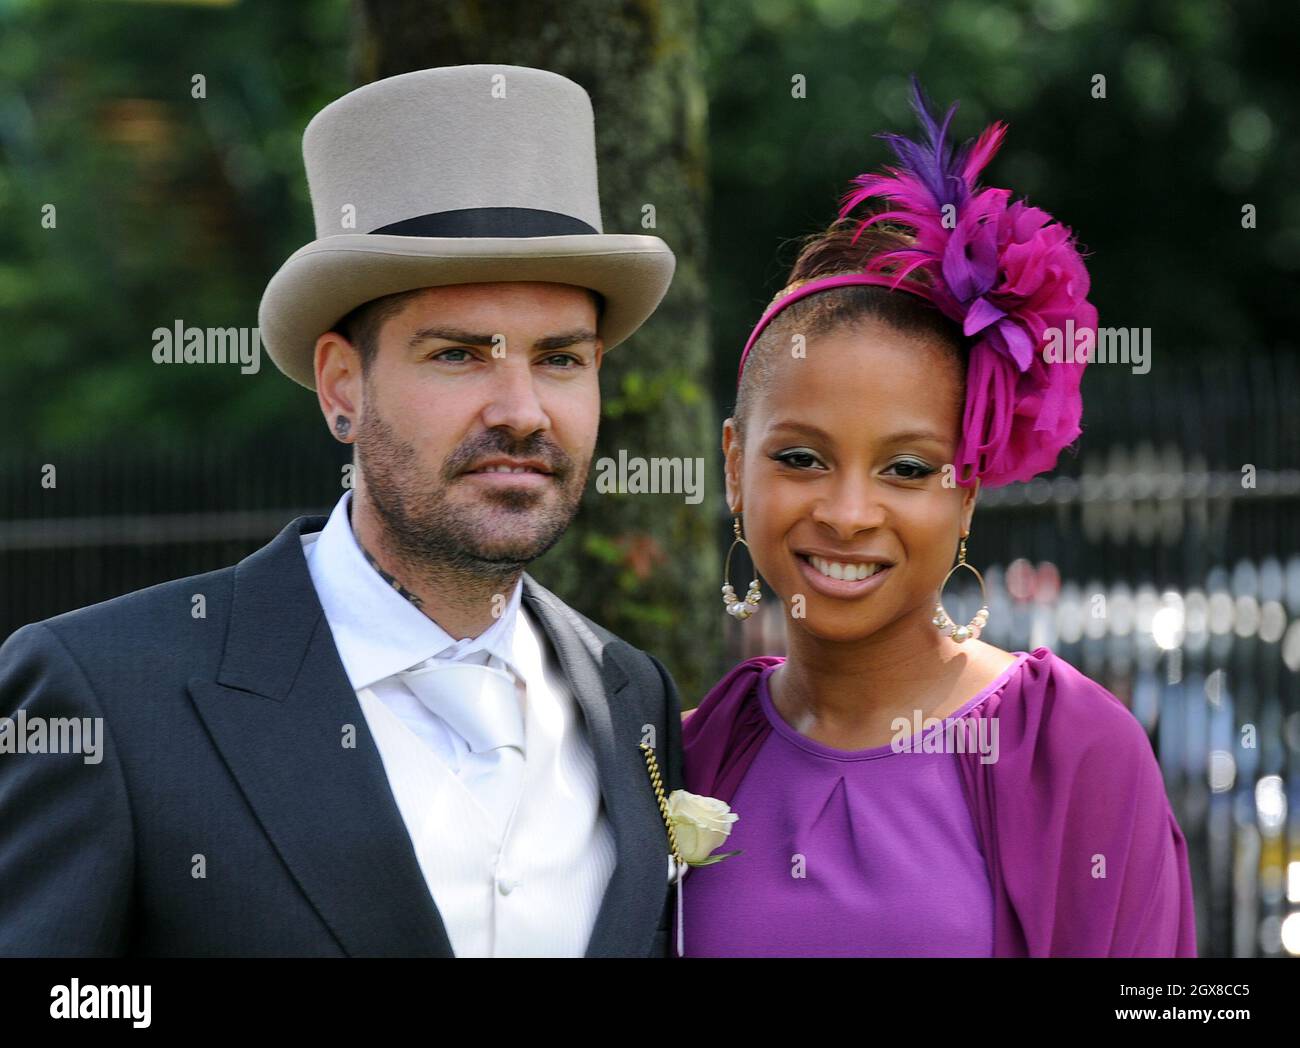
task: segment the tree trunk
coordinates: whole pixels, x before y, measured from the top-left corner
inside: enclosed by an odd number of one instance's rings
[[[704,500],[689,506],[681,494],[598,494],[590,481],[581,511],[561,543],[534,566],[534,576],[583,613],[662,660],[678,680],[685,705],[694,705],[719,673],[723,630],[718,542],[722,493],[719,434],[708,392],[708,305],[705,294],[706,98],[696,44],[696,8],[693,2],[569,0],[562,4],[412,0],[361,0],[354,74],[358,83],[429,67],[474,63],[503,63],[544,68],[568,77],[586,88],[594,106],[604,229],[608,231],[660,235],[677,255],[676,276],[664,303],[646,326],[606,357],[601,378],[604,411],[596,456],[703,459]],[[642,225],[645,204],[654,205],[655,226]]]

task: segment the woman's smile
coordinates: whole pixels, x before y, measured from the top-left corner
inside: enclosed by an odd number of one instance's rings
[[[820,594],[837,599],[854,599],[873,593],[886,583],[890,575],[892,565],[879,559],[832,559],[809,553],[796,552],[795,557],[801,573],[813,589]]]

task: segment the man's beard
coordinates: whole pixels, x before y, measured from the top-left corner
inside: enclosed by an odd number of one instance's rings
[[[356,440],[357,461],[368,500],[383,525],[390,552],[413,566],[495,581],[511,577],[555,545],[577,513],[591,460],[577,464],[558,446],[538,431],[518,442],[500,427],[485,431],[460,445],[445,461],[435,482],[429,483],[418,462],[415,446],[402,442],[373,408],[373,398],[367,398]],[[465,469],[483,458],[496,455],[541,460],[550,471],[555,490],[483,490],[470,506],[452,500],[450,486],[467,483],[459,479]]]

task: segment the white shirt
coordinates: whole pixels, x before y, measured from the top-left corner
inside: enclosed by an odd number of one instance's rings
[[[304,555],[342,663],[367,720],[429,888],[457,956],[582,956],[616,860],[612,830],[601,804],[598,777],[580,712],[540,627],[521,604],[522,578],[505,600],[501,615],[479,637],[456,640],[385,581],[365,558],[349,524],[350,490],[339,499],[323,531],[302,536]],[[419,700],[398,674],[430,659],[476,662],[513,673],[526,724],[524,793],[503,835],[489,827],[458,780],[481,772],[489,754],[474,753],[462,732]]]
[[[513,642],[521,603],[522,579],[517,582],[501,614],[486,631],[477,637],[457,640],[395,590],[370,566],[355,538],[348,516],[352,492],[346,491],[321,532],[304,535],[302,540],[310,571],[345,670],[355,691],[370,687],[394,715],[455,771],[476,758],[461,732],[432,711],[395,677],[399,673],[429,658],[480,663],[520,674],[514,661]]]

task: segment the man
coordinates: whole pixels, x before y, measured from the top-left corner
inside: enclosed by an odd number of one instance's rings
[[[259,315],[264,342],[280,370],[316,393],[330,432],[356,447],[352,483],[329,517],[301,517],[239,565],[154,587],[22,628],[0,650],[0,711],[15,733],[65,717],[102,728],[102,755],[0,751],[0,953],[29,955],[666,956],[670,942],[669,845],[641,743],[651,743],[668,791],[681,784],[679,700],[664,666],[574,612],[523,572],[560,537],[577,508],[596,441],[601,354],[631,334],[656,308],[670,282],[675,258],[659,238],[601,233],[590,100],[579,86],[548,71],[474,64],[415,72],[366,85],[329,105],[306,128],[303,147],[319,238],[290,257],[266,288]]]

